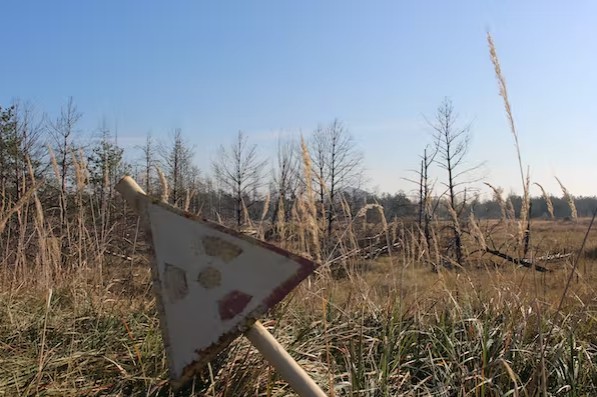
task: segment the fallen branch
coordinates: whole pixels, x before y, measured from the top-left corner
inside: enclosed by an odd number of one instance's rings
[[[547,255],[536,258],[537,260],[544,261],[552,261],[564,259],[569,257],[573,255],[570,253],[564,254],[558,253],[556,254]]]
[[[486,252],[499,257],[517,265],[521,265],[528,268],[534,269],[540,272],[550,272],[550,270],[542,266],[536,264],[526,259],[518,259],[513,257],[509,255],[496,250],[491,249],[486,246],[485,251]]]
[[[385,252],[389,252],[388,245],[384,245],[386,246],[381,247],[369,252],[365,252],[364,256],[364,259],[375,259]],[[397,242],[393,244],[390,246],[393,248],[399,248],[401,243]],[[365,249],[361,250],[365,251]]]
[[[133,259],[132,257],[106,250],[105,253],[109,255],[121,258],[128,261],[132,261]]]

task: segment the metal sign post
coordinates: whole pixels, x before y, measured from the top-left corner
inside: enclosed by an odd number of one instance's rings
[[[300,396],[326,396],[323,392],[263,326],[256,320],[281,300],[316,268],[315,263],[274,246],[197,217],[146,195],[133,179],[127,176],[117,184],[116,189],[139,214],[151,248],[153,289],[156,295],[162,333],[170,367],[170,375],[173,387],[180,387],[238,336],[243,333]]]

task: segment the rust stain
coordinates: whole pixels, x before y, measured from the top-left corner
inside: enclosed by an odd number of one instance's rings
[[[221,275],[220,271],[212,267],[207,267],[199,273],[197,280],[204,288],[209,289],[217,287],[221,284]]]
[[[218,302],[219,306],[219,312],[221,320],[228,320],[233,318],[240,313],[241,313],[251,300],[252,296],[238,290],[234,290],[229,293]]]
[[[236,245],[222,239],[223,238],[212,236],[206,236],[202,238],[202,242],[205,249],[206,254],[213,257],[217,257],[221,259],[225,262],[228,262],[239,256],[244,251]]]
[[[184,270],[174,265],[165,262],[165,275],[164,279],[165,283],[165,288],[170,302],[174,303],[182,299],[187,295],[188,291],[188,287],[186,278],[186,274]]]
[[[261,314],[265,311],[264,308],[258,308],[255,310],[263,310],[259,312],[254,312],[254,315],[250,314],[240,323],[229,331],[221,335],[218,339],[218,341],[209,346],[202,349],[196,349],[193,351],[197,354],[197,359],[185,366],[179,379],[172,380],[172,385],[174,389],[178,389],[191,379],[198,371],[214,358],[237,337],[248,330]]]

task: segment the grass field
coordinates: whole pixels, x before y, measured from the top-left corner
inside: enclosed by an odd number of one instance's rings
[[[479,261],[482,265],[436,272],[413,260],[403,251],[371,261],[352,261],[338,277],[324,270],[301,285],[263,321],[267,327],[330,395],[352,396],[432,395],[439,396],[558,395],[577,396],[597,394],[597,302],[595,293],[597,240],[592,232],[568,291],[564,294],[574,256],[548,266],[554,271],[543,274],[507,263]],[[95,269],[82,269],[48,286],[32,279],[16,282],[5,279],[0,295],[0,394],[8,396],[23,395],[115,395],[170,395],[167,366],[150,286],[147,257],[140,255],[133,262],[117,259],[105,267],[101,279]],[[179,395],[243,396],[292,394],[289,388],[243,338],[238,339]],[[589,221],[536,221],[533,236],[537,256],[557,252],[575,253],[579,249]]]
[[[525,173],[505,83],[490,34],[487,41],[516,148],[524,195],[518,214],[499,197],[501,220],[479,221],[470,207],[458,214],[453,203],[447,205],[449,216],[427,213],[431,196],[419,201],[433,229],[425,236],[421,225],[407,219],[387,220],[379,204],[369,203],[354,215],[345,200],[330,201],[342,208],[327,214],[343,213],[334,230],[325,221],[326,207],[317,201],[312,188],[311,157],[303,141],[301,156],[306,190],[293,203],[290,220],[277,216],[277,239],[273,243],[318,260],[321,266],[262,321],[329,396],[597,396],[597,236],[590,219],[577,219],[573,198],[562,185],[563,194],[570,206],[571,220],[528,220],[530,178]],[[35,189],[43,184],[30,172],[30,184],[14,202],[2,195],[0,215],[0,396],[173,396],[150,281],[149,259],[137,231],[138,221],[116,196],[105,197],[110,188],[106,177],[100,196],[89,193],[83,156],[73,158],[76,181],[68,187],[55,159],[50,153],[52,168],[63,186],[46,186],[44,205]],[[176,393],[181,396],[292,396],[289,388],[242,337],[237,339],[184,389]],[[386,252],[371,259],[362,259],[362,239],[385,245]],[[257,235],[264,238],[269,195],[259,221],[251,222],[246,206],[243,211]],[[112,247],[126,247],[131,257],[110,254]],[[162,200],[167,200],[167,179],[160,173]],[[379,222],[367,223],[367,210],[378,211]]]

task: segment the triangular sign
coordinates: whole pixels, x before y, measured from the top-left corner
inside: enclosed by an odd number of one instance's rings
[[[195,371],[209,361],[235,338],[250,327],[255,320],[280,301],[316,268],[316,263],[269,244],[236,232],[217,224],[206,221],[161,202],[147,198],[140,189],[133,203],[141,215],[153,247],[154,261],[152,271],[157,298],[164,341],[169,361],[171,378],[178,385],[191,377]],[[122,181],[119,185],[122,194]]]

